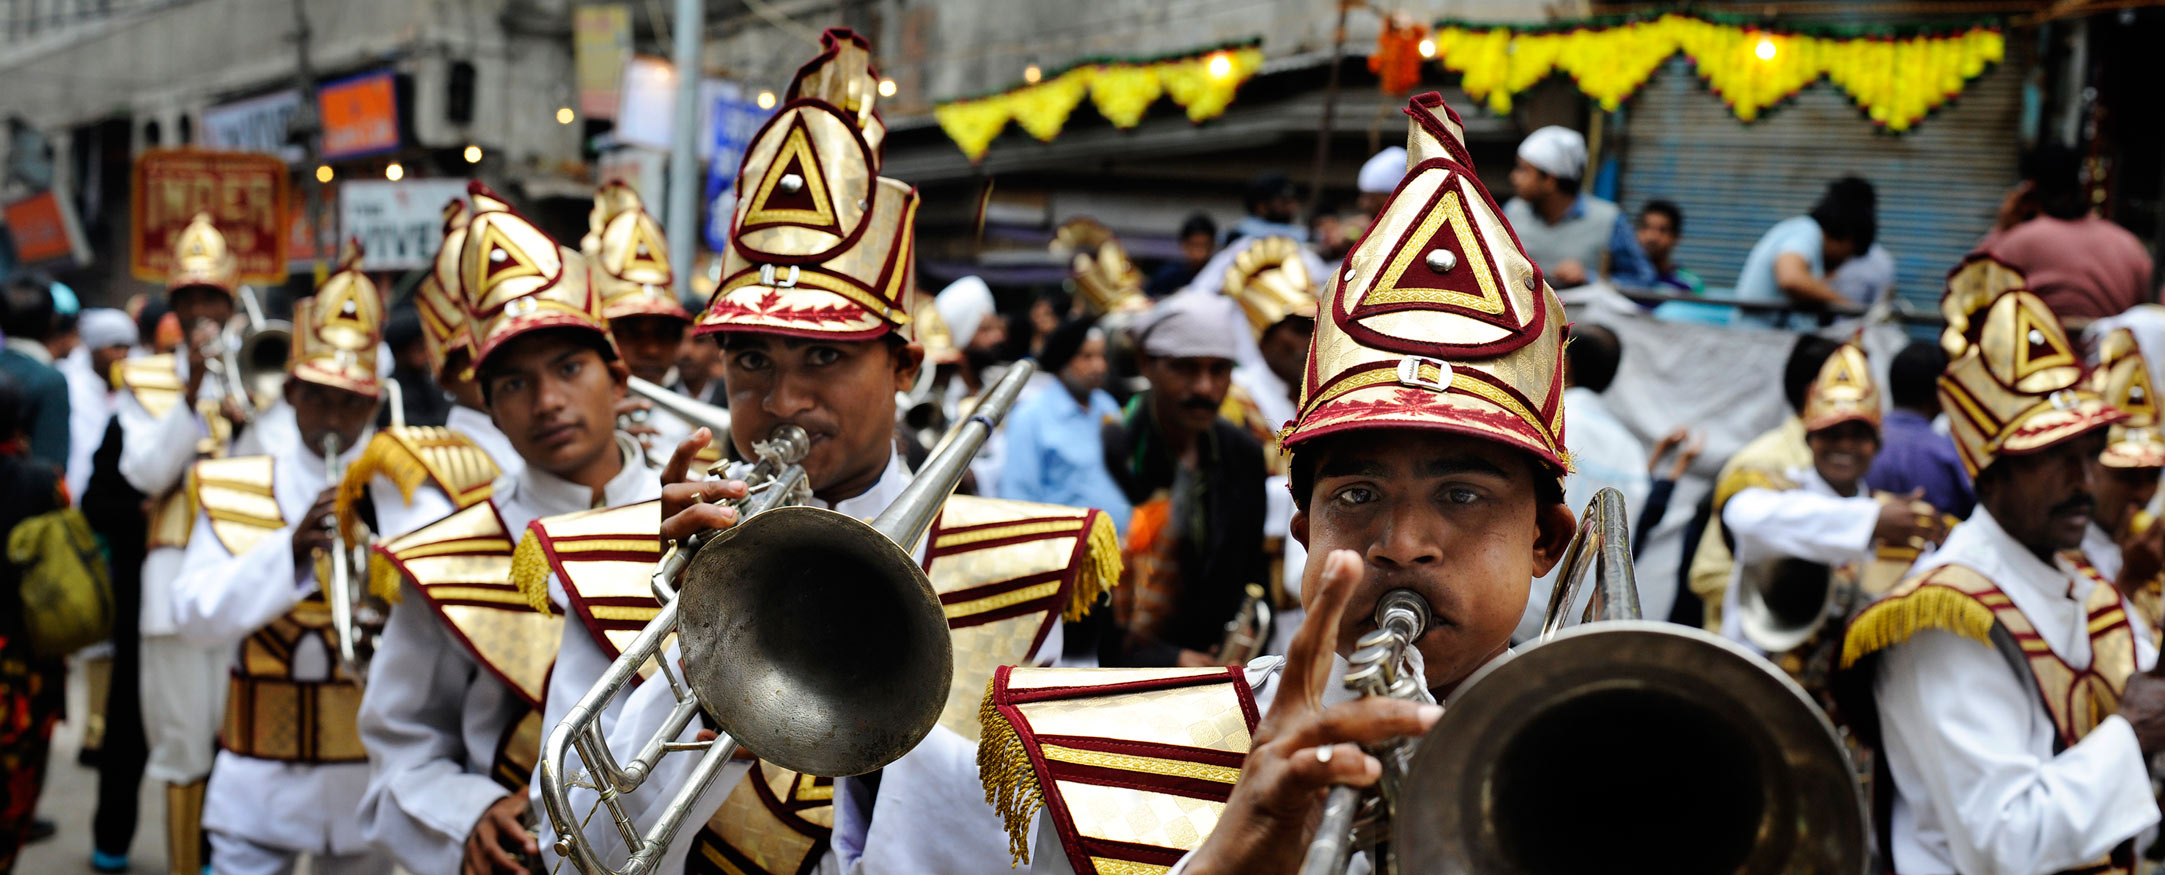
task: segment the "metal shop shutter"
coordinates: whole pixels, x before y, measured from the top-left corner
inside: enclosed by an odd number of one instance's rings
[[[1671,58],[1626,108],[1620,199],[1633,216],[1648,199],[1665,198],[1680,204],[1686,219],[1677,261],[1700,274],[1712,290],[1732,288],[1749,249],[1772,223],[1808,212],[1830,179],[1854,174],[1870,180],[1877,190],[1879,240],[1897,260],[1897,293],[1925,310],[1935,310],[1944,275],[1989,230],[2002,197],[2018,177],[2021,78],[2027,62],[2010,40],[2010,59],[1972,80],[1960,95],[1901,135],[1883,133],[1833,84],[1821,79],[1750,124],[1738,121],[1681,56]]]

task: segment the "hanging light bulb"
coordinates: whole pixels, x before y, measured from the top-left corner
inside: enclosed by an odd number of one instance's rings
[[[1032,64],[1026,67],[1023,74],[1026,82],[1030,84],[1036,84],[1042,79],[1042,70],[1038,65]]]
[[[1420,55],[1424,58],[1434,58],[1436,51],[1436,45],[1433,39],[1423,39],[1419,43],[1417,48]]]
[[[463,151],[463,157],[466,162],[470,164],[479,164],[483,157],[483,151],[481,147],[476,144],[468,144]]]
[[[320,183],[328,183],[332,181],[335,175],[332,167],[327,164],[317,166],[315,173],[316,180]]]
[[[558,109],[554,115],[559,124],[568,125],[575,121],[576,115],[572,108],[565,106]]]
[[[392,162],[385,168],[385,176],[387,180],[395,182],[401,180],[405,174],[404,170],[401,164],[397,162]]]
[[[893,97],[897,91],[897,86],[894,80],[883,78],[878,85],[878,94],[882,97]]]
[[[1778,55],[1778,48],[1774,41],[1769,38],[1762,37],[1757,43],[1754,50],[1756,57],[1763,61],[1771,61]]]
[[[771,109],[775,106],[777,99],[775,93],[770,90],[763,90],[756,96],[756,102],[759,108],[763,110],[767,110]]]

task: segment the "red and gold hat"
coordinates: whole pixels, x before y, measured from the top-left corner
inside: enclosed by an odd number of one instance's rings
[[[2109,333],[2099,346],[2099,361],[2092,375],[2093,389],[2100,394],[2105,402],[2126,415],[2124,420],[2110,427],[2108,444],[2099,459],[2104,466],[2118,468],[2165,468],[2165,432],[2161,432],[2159,410],[2149,369],[2132,332],[2122,327]]]
[[[878,176],[885,127],[874,112],[877,79],[870,65],[870,43],[847,29],[832,28],[822,35],[823,52],[800,69],[779,112],[755,135],[737,177],[738,198],[719,286],[695,324],[697,332],[746,331],[838,340],[870,340],[891,332],[912,340],[914,221],[919,196],[909,184]]]
[[[375,284],[359,269],[363,251],[358,240],[350,241],[340,259],[340,267],[319,286],[313,296],[295,303],[293,341],[286,370],[295,379],[345,390],[373,398],[381,394],[378,360],[384,317],[382,301]]]
[[[1433,429],[1492,439],[1535,455],[1560,477],[1568,468],[1561,397],[1564,311],[1475,173],[1463,141],[1463,124],[1437,93],[1427,93],[1409,101],[1408,173],[1324,291],[1295,422],[1281,434],[1281,444],[1293,452],[1310,439],[1352,430],[1391,428]]]
[[[232,296],[237,286],[238,265],[224,237],[215,227],[208,212],[197,214],[175,239],[173,264],[167,278],[167,293],[184,287],[201,286],[215,288]]]
[[[1224,277],[1224,293],[1240,302],[1255,338],[1260,339],[1267,330],[1288,318],[1301,317],[1314,319],[1318,311],[1315,277],[1311,277],[1300,244],[1288,237],[1275,236],[1256,239],[1233,259]]]
[[[443,237],[430,274],[423,278],[415,292],[416,309],[423,329],[424,344],[434,372],[442,373],[452,355],[462,349],[470,353],[472,344],[459,283],[459,260],[469,214],[464,199],[454,198],[444,206]]]
[[[1807,392],[1802,418],[1807,432],[1814,432],[1850,421],[1866,422],[1876,431],[1882,427],[1881,397],[1864,351],[1855,340],[1840,345],[1823,365]]]
[[[1078,217],[1061,224],[1049,246],[1055,253],[1068,258],[1072,281],[1085,310],[1093,316],[1146,310],[1152,305],[1143,288],[1143,278],[1112,231],[1094,218]]]
[[[1960,456],[1973,479],[2000,456],[2033,453],[2121,420],[2127,415],[2109,405],[2084,380],[2083,369],[2057,319],[2040,299],[2025,290],[2022,273],[1988,258],[1971,258],[1951,273],[1943,305],[1950,327],[1941,337],[1951,359],[1939,382],[1939,394]]]
[[[533,331],[554,328],[584,329],[599,334],[611,359],[616,351],[601,312],[599,296],[592,287],[587,262],[579,253],[563,247],[516,211],[478,180],[469,184],[472,213],[461,244],[458,276],[474,347],[472,366],[477,369],[509,340]]]
[[[592,279],[601,297],[604,316],[610,320],[630,316],[662,316],[690,322],[692,317],[676,299],[666,243],[661,227],[644,209],[638,194],[621,180],[613,180],[598,189],[590,216],[590,228],[580,247],[592,267]]]

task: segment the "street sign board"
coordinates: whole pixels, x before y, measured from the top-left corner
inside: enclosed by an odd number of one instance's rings
[[[207,151],[194,149],[150,149],[139,155],[134,164],[131,191],[131,273],[141,280],[162,282],[170,269],[174,239],[198,213],[208,212],[238,262],[240,282],[281,284],[287,277],[286,239],[288,168],[277,156],[252,153]]]

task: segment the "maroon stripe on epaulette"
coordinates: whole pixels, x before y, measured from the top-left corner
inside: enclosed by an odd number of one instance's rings
[[[967,628],[1021,616],[1046,613],[1047,609],[1060,602],[1058,593],[1018,603],[1000,608],[981,612],[964,617],[951,618],[948,622],[949,629]],[[1050,626],[1051,619],[1039,628],[1039,634],[1027,652],[1034,654],[1042,643],[1044,626]],[[1053,612],[1052,619],[1057,619],[1057,612]]]
[[[1153,865],[1170,867],[1178,863],[1185,854],[1181,851],[1153,846],[1110,840],[1080,837],[1080,842],[1088,856],[1116,859]]]
[[[1065,578],[1069,572],[1063,569],[1004,580],[939,594],[939,601],[945,606],[990,597],[1044,583],[1059,581]]]
[[[1006,705],[1020,705],[1040,701],[1073,698],[1080,696],[1096,696],[1143,692],[1222,683],[1241,678],[1238,667],[1229,667],[1222,672],[1214,671],[1189,676],[1153,679],[1102,685],[1063,686],[1017,689],[1001,686],[1007,694]],[[1004,678],[1010,667],[1003,667],[998,670]],[[1251,725],[1255,719],[1251,710],[1249,714]]]
[[[1161,775],[1150,775],[1132,771],[1047,760],[1049,775],[1056,780],[1174,795],[1220,803],[1227,801],[1233,785],[1209,780]]]
[[[947,548],[932,547],[927,549],[926,568],[934,558],[987,550],[1005,546],[1051,540],[1058,538],[1071,538],[1086,539],[1088,534],[1087,520],[1083,520],[1075,531],[1047,533],[1043,532],[979,541]],[[953,534],[950,532],[938,532],[931,541],[936,544],[937,537]]]
[[[1046,745],[1124,755],[1189,761],[1209,765],[1236,769],[1241,767],[1245,758],[1244,753],[1213,749],[1128,740],[1035,734],[1035,738]]]

